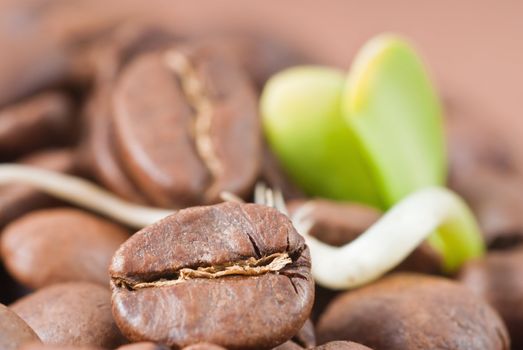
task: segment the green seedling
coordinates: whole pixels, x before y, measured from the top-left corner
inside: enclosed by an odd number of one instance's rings
[[[314,66],[296,67],[279,73],[268,82],[262,94],[261,109],[265,131],[269,144],[290,177],[309,195],[360,202],[386,210],[411,192],[430,186],[441,186],[445,184],[446,165],[441,105],[422,62],[413,48],[405,41],[392,35],[383,35],[375,38],[365,45],[357,56],[347,78],[340,70]],[[459,232],[450,225],[446,225],[429,238],[429,242],[443,257],[446,270],[453,270],[464,261],[481,253],[483,248],[474,218],[469,216],[462,219],[471,223],[460,227],[469,227],[468,232]]]

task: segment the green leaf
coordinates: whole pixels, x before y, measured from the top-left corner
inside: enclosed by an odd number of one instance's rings
[[[344,92],[343,107],[345,118],[349,127],[359,142],[359,149],[363,154],[383,202],[382,209],[386,209],[411,192],[424,187],[444,184],[446,175],[446,165],[441,107],[438,98],[419,57],[409,44],[399,38],[389,35],[382,35],[373,39],[365,45],[356,58],[348,77]]]
[[[323,67],[308,66],[288,69],[271,78],[265,88],[261,98],[261,109],[265,133],[271,147],[279,159],[283,167],[294,182],[310,195],[342,200],[350,199],[379,206],[381,204],[377,191],[359,151],[353,133],[349,129],[341,111],[341,101],[345,78],[341,71]]]

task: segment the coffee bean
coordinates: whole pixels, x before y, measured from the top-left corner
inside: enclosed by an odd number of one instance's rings
[[[19,300],[11,305],[11,309],[15,312],[31,326],[45,344],[62,345],[87,346],[110,348],[123,344],[124,339],[118,330],[111,315],[110,292],[105,288],[99,285],[85,282],[72,282],[68,283],[58,284],[43,288]]]
[[[521,214],[523,207],[523,201],[519,194],[523,189],[523,168],[516,151],[508,146],[502,136],[489,125],[479,119],[472,124],[466,115],[471,112],[458,105],[450,109],[450,116],[446,122],[450,167],[449,186],[463,197],[472,208],[477,217],[487,244],[494,248],[504,248],[523,243],[523,218]]]
[[[459,284],[442,278],[411,274],[397,274],[383,279],[354,291],[346,292],[332,302],[321,318],[317,326],[317,332],[320,343],[343,339],[359,342],[377,350],[384,349],[391,350],[400,349],[404,350],[417,349],[465,349],[506,350],[510,349],[509,338],[505,327],[498,315],[487,303]]]
[[[30,186],[15,184],[0,186],[0,227],[4,226],[13,220],[32,210],[50,206],[58,204],[57,200],[41,192]],[[49,170],[65,173],[78,173],[75,161],[75,155],[73,151],[68,149],[51,149],[37,152],[21,159],[19,163],[43,168]]]
[[[0,157],[6,159],[10,159],[41,147],[59,144],[70,138],[72,131],[72,103],[64,94],[56,92],[45,92],[38,95],[31,97],[12,105],[7,106],[0,110]]]
[[[313,349],[316,350],[372,350],[372,349],[366,346],[352,342],[342,341],[333,341],[317,347]]]
[[[288,203],[289,210],[291,214],[302,208],[304,204],[311,208],[310,213],[307,218],[313,222],[309,234],[330,245],[337,246],[341,246],[352,241],[365,231],[381,217],[381,212],[369,206],[353,203],[319,199],[315,200],[295,200]]]
[[[119,73],[124,64],[134,56],[143,51],[162,46],[174,40],[170,35],[156,28],[129,24],[118,27],[104,40],[96,45],[91,51],[94,80],[93,92],[87,102],[84,113],[86,128],[86,136],[82,146],[84,160],[92,171],[94,176],[106,187],[123,198],[139,203],[147,203],[146,199],[122,168],[121,161],[115,153],[114,138],[111,116],[113,112],[112,103],[112,94]]]
[[[157,344],[150,342],[140,342],[138,343],[127,344],[118,348],[117,350],[167,350],[170,348],[169,347]]]
[[[145,195],[155,204],[164,207],[178,207],[186,205],[217,202],[221,191],[228,191],[241,196],[247,196],[258,174],[261,155],[261,132],[257,112],[256,96],[248,78],[240,68],[202,47],[195,49],[179,47],[163,52],[142,55],[129,64],[122,74],[114,94],[114,129],[116,144],[124,165],[132,178]]]
[[[316,339],[314,326],[311,320],[309,318],[300,330],[291,340],[305,348],[311,348],[315,347],[316,343]]]
[[[21,318],[8,308],[1,304],[0,305],[0,349],[5,350],[16,350],[24,343],[37,341],[40,342],[40,340],[34,331]]]
[[[185,209],[137,233],[121,246],[114,256],[110,270],[113,293],[113,314],[122,332],[133,341],[149,340],[177,347],[181,347],[202,342],[208,342],[232,349],[270,348],[286,341],[296,334],[306,321],[312,307],[313,291],[309,253],[302,237],[296,232],[288,218],[274,209],[253,204],[225,203],[219,205]]]
[[[523,348],[523,248],[519,248],[513,250],[501,252],[491,252],[485,258],[467,263],[462,269],[458,277],[458,279],[474,292],[484,298],[497,310],[504,321],[508,329],[512,343],[513,348],[518,349]]]
[[[125,229],[113,223],[80,210],[65,208],[57,208],[32,212],[8,225],[0,238],[0,248],[1,256],[10,274],[23,284],[36,289],[56,283],[74,281],[87,281],[101,284],[105,286],[109,286],[109,278],[107,270],[114,252],[129,236]]]

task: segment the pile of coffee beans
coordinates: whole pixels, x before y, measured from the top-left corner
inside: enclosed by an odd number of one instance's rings
[[[461,132],[456,123],[450,123],[452,170],[452,186],[467,199],[478,215],[491,250],[483,259],[467,263],[456,276],[443,276],[441,257],[427,244],[422,244],[389,275],[353,291],[332,291],[315,284],[311,271],[318,262],[311,261],[309,249],[287,215],[271,207],[251,203],[256,183],[262,181],[283,192],[290,215],[305,205],[311,207],[311,236],[336,247],[355,240],[383,214],[372,207],[307,197],[285,176],[264,140],[258,110],[260,90],[269,77],[284,67],[304,63],[308,59],[273,38],[235,34],[186,37],[155,24],[136,22],[100,24],[93,18],[80,34],[45,18],[55,4],[40,12],[26,3],[10,7],[6,15],[28,17],[13,28],[26,48],[11,54],[3,49],[0,65],[0,162],[24,164],[89,180],[131,203],[173,210],[173,214],[138,231],[108,218],[61,201],[25,184],[12,184],[0,186],[0,349],[47,350],[113,349],[130,350],[178,349],[194,350],[253,349],[299,350],[418,349],[506,350],[523,348],[523,252],[517,245],[523,236],[520,210],[523,203],[507,185],[522,182],[514,160],[496,156],[494,148],[478,147],[477,134]],[[45,30],[55,33],[54,40],[46,41]],[[224,191],[234,200],[222,201]]]

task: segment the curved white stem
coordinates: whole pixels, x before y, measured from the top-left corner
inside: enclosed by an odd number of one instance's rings
[[[377,222],[355,240],[341,247],[333,247],[318,240],[308,234],[312,222],[308,219],[311,207],[306,204],[293,214],[291,218],[296,228],[305,238],[310,250],[313,263],[312,271],[315,279],[319,284],[332,289],[342,289],[353,288],[374,280],[399,264],[425,239],[438,228],[448,226],[452,232],[472,232],[476,234],[477,228],[468,208],[460,198],[452,192],[444,188],[427,188],[410,195],[392,208]],[[141,228],[151,224],[175,212],[174,211],[136,205],[123,200],[84,179],[26,165],[0,164],[0,185],[15,183],[27,184],[59,198],[94,211],[135,228]],[[284,212],[285,206],[281,196],[262,186],[257,186],[256,195],[256,203],[275,206]],[[230,200],[240,200],[227,194],[223,195]]]
[[[142,228],[155,222],[173,213],[175,210],[158,209],[132,204],[115,196],[111,193],[88,181],[74,176],[64,174],[46,170],[32,166],[8,164],[9,165],[0,165],[0,185],[18,183],[33,186],[51,195],[97,212],[134,228]]]
[[[445,188],[428,188],[419,191],[405,198],[391,209],[377,222],[355,240],[341,247],[332,247],[307,234],[311,224],[307,219],[307,204],[293,216],[292,221],[296,228],[305,238],[311,252],[312,270],[315,279],[319,284],[332,289],[342,289],[353,288],[369,282],[379,277],[396,266],[402,261],[423,241],[440,226],[448,224],[454,224],[462,219],[463,212],[469,210],[458,196]]]

